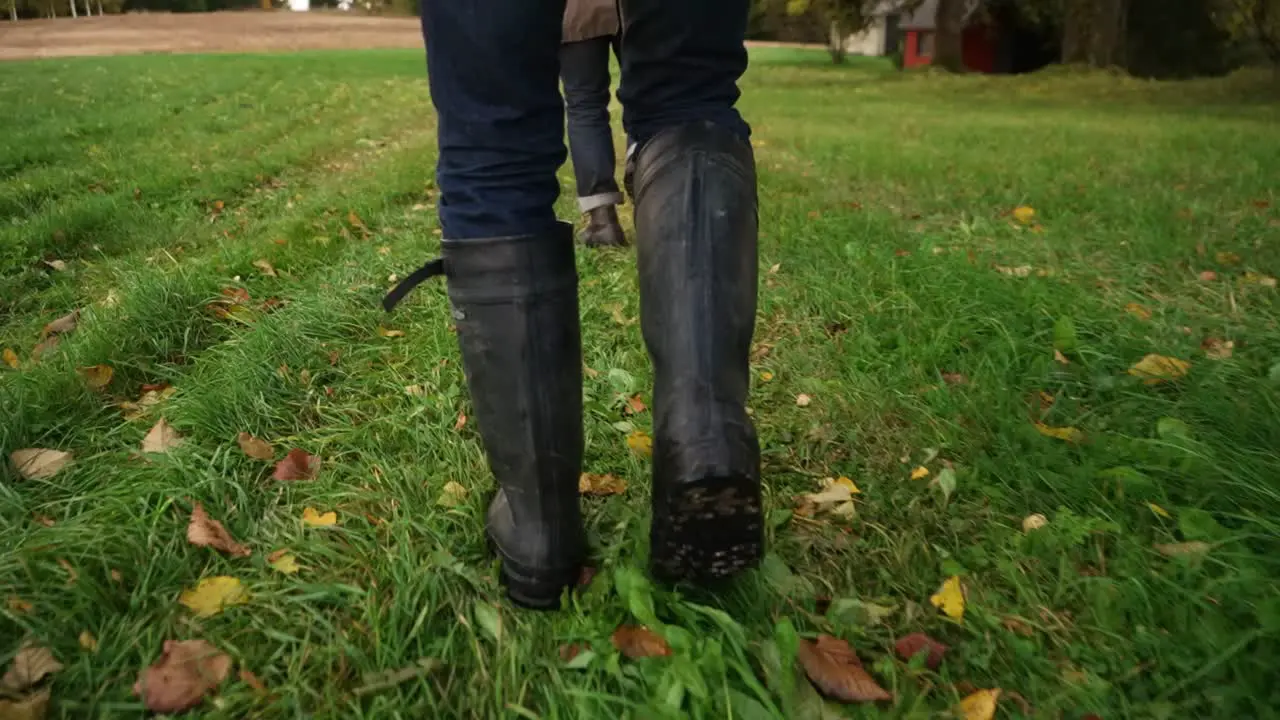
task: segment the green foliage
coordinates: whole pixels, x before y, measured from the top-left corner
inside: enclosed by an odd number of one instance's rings
[[[1280,0],[1218,0],[1214,18],[1222,29],[1232,38],[1240,42],[1251,43],[1261,49],[1272,63],[1280,66]]]

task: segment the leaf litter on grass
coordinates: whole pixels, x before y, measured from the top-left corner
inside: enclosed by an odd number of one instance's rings
[[[843,476],[839,478],[824,478],[819,492],[801,495],[795,511],[800,516],[813,517],[821,513],[825,513],[844,518],[851,518],[855,513],[854,496],[862,492],[851,479]]]
[[[942,585],[938,592],[930,597],[930,603],[940,610],[948,617],[957,622],[961,622],[964,616],[966,604],[964,593],[960,578],[956,576],[950,576]]]
[[[829,635],[820,635],[815,642],[800,638],[798,649],[798,659],[806,674],[824,695],[845,702],[875,702],[892,700],[893,696],[879,685],[865,670],[857,656],[846,641]]]
[[[673,652],[664,638],[645,626],[624,625],[617,628],[611,636],[611,643],[625,656],[632,659],[670,656]]]
[[[44,680],[64,668],[48,649],[28,641],[18,651],[4,675],[0,679],[0,720],[41,720],[45,717],[51,697],[51,689]]]
[[[321,460],[318,456],[312,455],[303,450],[295,448],[289,451],[283,459],[277,463],[272,478],[278,481],[287,481],[314,480],[320,470]]]
[[[191,610],[197,617],[206,618],[219,614],[225,608],[246,603],[249,598],[249,594],[239,579],[227,575],[201,579],[194,588],[183,591],[179,597],[179,603]]]
[[[579,481],[579,493],[583,495],[604,496],[623,494],[627,488],[627,481],[610,474],[598,475],[600,474],[581,473]]]
[[[196,639],[183,641],[165,640],[161,657],[153,664],[141,671],[133,688],[134,694],[140,696],[146,708],[154,712],[177,713],[188,710],[199,704],[227,678],[232,666],[232,659],[205,640]]]
[[[144,437],[141,447],[142,452],[146,454],[166,454],[172,449],[182,445],[184,439],[168,423],[165,419],[161,418]]]
[[[73,462],[73,455],[68,452],[50,449],[34,448],[14,450],[10,455],[10,460],[15,470],[22,478],[30,480],[43,480],[51,478],[64,468]]]
[[[302,513],[301,519],[303,524],[312,527],[329,527],[337,525],[337,514],[335,511],[321,512],[311,506],[307,506]]]
[[[211,518],[200,502],[195,502],[187,529],[187,538],[190,543],[197,546],[210,547],[234,557],[247,557],[251,555],[251,550],[246,546],[236,541],[220,522]]]
[[[240,432],[237,436],[237,443],[244,454],[249,457],[257,460],[266,461],[270,461],[274,459],[275,453],[274,447],[269,443],[246,432]],[[295,459],[295,468],[298,462]]]

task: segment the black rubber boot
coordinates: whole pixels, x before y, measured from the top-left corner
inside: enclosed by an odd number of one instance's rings
[[[757,300],[757,200],[753,153],[748,143],[710,123],[696,123],[666,130],[649,140],[636,154],[634,185],[642,331],[654,366],[653,516],[651,530],[651,563],[654,574],[663,579],[705,581],[728,577],[758,564],[763,550],[759,444],[744,407],[749,393],[749,358]]]
[[[606,205],[588,211],[588,223],[581,233],[580,238],[584,245],[591,247],[624,247],[627,243],[626,238],[618,217],[616,206],[612,205]]]
[[[582,409],[582,363],[577,285],[572,227],[564,223],[546,235],[443,241],[443,260],[430,263],[395,289],[383,304],[390,310],[415,284],[437,273],[446,275],[466,377],[480,434],[499,489],[489,508],[487,527],[490,540],[502,562],[501,574],[511,600],[520,605],[541,610],[559,608],[562,590],[575,584],[587,551],[577,491],[583,452]]]

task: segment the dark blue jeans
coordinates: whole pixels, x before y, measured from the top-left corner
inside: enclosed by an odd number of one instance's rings
[[[427,0],[421,4],[431,93],[438,116],[440,212],[445,238],[458,239],[540,234],[555,226],[554,203],[560,193],[556,172],[565,159],[563,105],[559,91],[559,49],[564,0]],[[697,121],[712,121],[747,138],[750,130],[734,107],[739,95],[737,83],[748,63],[743,44],[749,0],[622,0],[621,84],[619,94],[624,109],[623,124],[629,138],[640,145],[662,129]]]
[[[608,108],[611,95],[609,65],[611,48],[617,53],[619,37],[602,36],[563,44],[560,49],[560,71],[567,117],[569,151],[574,170],[579,208],[584,213],[600,207],[620,204],[624,199],[615,178],[616,158]]]

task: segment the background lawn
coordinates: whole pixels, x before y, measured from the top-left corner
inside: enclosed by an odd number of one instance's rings
[[[649,431],[649,413],[627,410],[633,394],[647,402],[650,373],[639,330],[632,253],[581,253],[588,471],[626,479],[625,494],[584,500],[599,572],[561,614],[516,612],[505,603],[480,530],[490,481],[469,409],[442,283],[427,284],[390,318],[376,304],[387,287],[437,250],[434,127],[419,50],[260,56],[154,56],[13,63],[0,67],[0,346],[14,350],[18,367],[0,366],[0,451],[50,447],[75,453],[75,463],[43,481],[0,469],[0,663],[29,635],[50,647],[66,667],[54,678],[51,717],[136,718],[142,706],[129,687],[169,639],[207,638],[263,683],[265,693],[235,674],[192,716],[230,718],[599,718],[935,717],[977,688],[1004,688],[998,717],[1267,718],[1280,709],[1280,327],[1280,108],[1262,75],[1169,85],[1056,71],[1018,78],[899,75],[877,61],[832,68],[821,52],[756,51],[741,106],[754,125],[760,177],[761,289],[752,406],[764,447],[772,549],[761,571],[716,594],[650,586],[644,578],[648,459],[628,448],[628,434]],[[795,634],[845,637],[896,701],[878,706],[826,706],[792,670]],[[324,458],[315,481],[281,482],[236,445],[240,431]],[[176,599],[202,577],[236,576],[250,592],[247,603],[198,619]],[[852,518],[792,515],[798,497],[841,475],[859,487]],[[185,529],[195,500],[254,553],[237,559],[187,544]],[[646,623],[665,634],[673,655],[629,661],[610,645],[610,633],[622,623]],[[952,646],[937,672],[894,656],[894,639],[921,630]],[[1189,362],[1185,377],[1151,385],[1125,371],[1151,352]],[[143,435],[162,417],[186,440],[166,455],[139,455]],[[962,623],[940,614],[929,597],[956,575],[968,596]],[[77,308],[80,326],[34,360],[42,326]],[[382,688],[375,675],[423,660],[439,664]],[[304,527],[303,508],[337,511],[335,528]],[[265,557],[287,547],[302,570],[281,575]],[[95,391],[78,368],[111,366],[110,383]],[[467,490],[454,508],[440,503],[451,481]],[[590,647],[567,665],[559,652],[566,643]],[[560,212],[574,216],[569,168]],[[1024,534],[1023,518],[1039,512],[1048,524]]]

